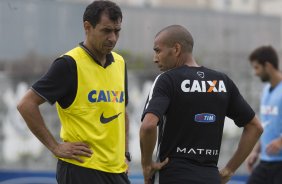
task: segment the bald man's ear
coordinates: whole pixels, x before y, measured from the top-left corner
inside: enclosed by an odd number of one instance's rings
[[[179,43],[175,43],[174,48],[175,54],[176,56],[180,56],[182,47]]]

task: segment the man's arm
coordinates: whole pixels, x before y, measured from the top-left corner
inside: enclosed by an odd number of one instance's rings
[[[154,173],[155,172],[161,169],[164,165],[168,163],[168,158],[164,161],[160,163],[157,163],[153,162],[152,157],[156,142],[157,138],[157,125],[159,121],[159,118],[155,115],[151,113],[147,113],[144,118],[140,129],[140,140],[141,158],[141,162],[143,170],[144,180],[145,184],[149,184],[150,183],[150,179]]]
[[[92,153],[88,146],[84,143],[76,142],[78,143],[70,143],[66,142],[62,143],[58,143],[54,137],[50,132],[46,126],[42,116],[39,109],[39,105],[40,105],[46,101],[32,90],[30,88],[18,104],[17,107],[18,110],[24,119],[28,127],[35,136],[57,157],[74,159],[80,162],[84,161],[78,157],[81,156],[85,156],[90,157]]]
[[[268,144],[266,148],[266,152],[270,155],[274,155],[279,153],[281,151],[282,147],[282,136],[281,136],[277,138],[272,141]]]
[[[259,156],[261,147],[259,140],[248,157],[246,161],[247,163],[247,168],[248,172],[250,172],[251,173],[253,169],[253,167],[257,160]]]
[[[125,144],[125,151],[128,152],[129,152],[129,119],[128,114],[129,113],[125,112],[125,139],[126,137]]]
[[[223,184],[227,182],[234,173],[243,162],[252,150],[259,138],[263,131],[263,129],[257,117],[255,116],[249,123],[245,125],[238,147],[234,154],[231,158],[227,164],[220,172]]]

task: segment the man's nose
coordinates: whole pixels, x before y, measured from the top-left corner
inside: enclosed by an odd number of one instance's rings
[[[112,42],[117,42],[118,36],[115,32],[111,32],[109,35],[108,40],[110,40]]]
[[[259,72],[260,71],[256,70],[254,72],[256,76],[259,76]]]
[[[156,54],[155,54],[153,58],[153,62],[156,63],[158,63],[158,60]]]

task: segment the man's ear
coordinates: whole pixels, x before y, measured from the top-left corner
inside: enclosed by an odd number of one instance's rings
[[[264,65],[265,71],[269,72],[267,73],[272,73],[274,69],[274,67],[270,62],[266,61]]]
[[[92,26],[90,22],[88,21],[84,21],[83,25],[84,23],[84,28],[86,35]]]
[[[175,55],[178,56],[182,53],[181,52],[182,47],[179,43],[175,43],[174,47]]]
[[[266,61],[265,64],[265,68],[268,69],[272,69],[273,67],[273,65],[268,61]]]

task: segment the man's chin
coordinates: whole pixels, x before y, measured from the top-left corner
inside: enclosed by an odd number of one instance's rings
[[[105,54],[106,55],[111,53],[112,49],[110,50],[106,49],[108,50],[104,50],[103,54]]]
[[[115,48],[113,47],[104,47],[104,52],[108,54],[112,52],[111,51]]]

